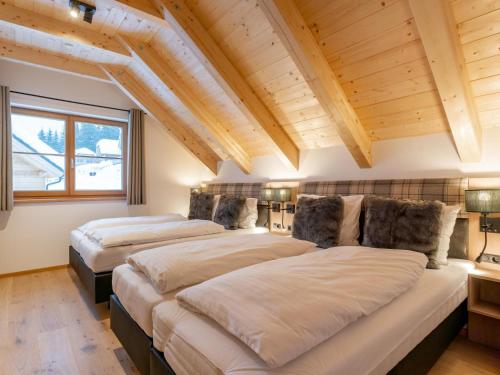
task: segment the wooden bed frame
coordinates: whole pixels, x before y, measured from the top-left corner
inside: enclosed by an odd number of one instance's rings
[[[80,279],[82,283],[88,292],[91,299],[95,304],[109,302],[109,298],[113,294],[112,289],[112,271],[108,271],[96,273],[91,269],[89,268],[80,255],[72,246],[69,246],[69,260],[70,264]]]
[[[127,312],[116,295],[112,295],[110,303],[111,307],[111,328],[139,370],[142,375],[176,375],[162,353],[153,347],[152,340],[137,324]],[[388,373],[392,375],[424,375],[429,371],[467,322],[467,300],[465,300],[444,320],[429,334]]]

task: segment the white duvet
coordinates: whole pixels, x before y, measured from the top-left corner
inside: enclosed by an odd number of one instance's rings
[[[87,235],[92,235],[94,230],[99,229],[114,227],[133,225],[151,224],[160,223],[179,221],[185,221],[188,219],[182,215],[175,213],[168,214],[159,216],[140,216],[126,217],[108,218],[93,220],[77,228],[82,232]]]
[[[427,257],[420,253],[402,250],[391,250],[349,246],[333,248],[299,256],[267,262],[242,269],[217,277],[179,292],[176,297],[182,306],[211,318],[249,347],[271,368],[282,366],[329,338],[352,322],[375,311],[403,293],[415,284],[423,274],[427,263]]]
[[[104,248],[118,246],[157,242],[183,238],[221,233],[225,231],[223,226],[208,220],[190,220],[188,221],[179,221],[156,223],[122,226],[108,227],[96,229],[90,234],[86,235]]]
[[[179,288],[196,284],[217,276],[245,267],[259,263],[280,258],[300,255],[312,250],[316,247],[315,243],[295,239],[290,237],[285,237],[268,234],[251,234],[246,235],[222,237],[205,240],[180,243],[143,251],[129,256],[126,261],[137,270],[143,272],[149,279],[157,291],[162,294],[175,290]]]

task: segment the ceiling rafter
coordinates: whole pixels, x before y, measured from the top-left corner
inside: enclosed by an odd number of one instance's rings
[[[294,1],[286,0],[259,0],[260,6],[270,23],[299,69],[314,94],[323,108],[329,115],[340,137],[359,166],[363,168],[371,167],[372,163],[371,150],[371,141],[346,96],[339,82],[297,7]]]
[[[269,137],[275,154],[289,167],[297,169],[299,164],[300,151],[270,111],[264,104],[244,78],[226,56],[218,45],[182,0],[157,0],[156,4],[171,27],[194,54],[200,62],[242,112],[252,123],[256,127],[263,130]],[[132,0],[128,3],[133,4]]]
[[[211,115],[203,103],[192,94],[189,89],[182,80],[168,64],[154,49],[151,45],[122,36],[120,38],[123,44],[127,47],[134,57],[140,61],[170,89],[174,94],[200,123],[207,127],[216,140],[232,158],[243,172],[250,173],[252,164],[251,159],[247,152],[240,146],[236,140],[215,117]]]
[[[215,174],[217,174],[218,163],[221,159],[202,138],[189,128],[181,125],[170,113],[161,102],[160,100],[154,97],[153,92],[146,87],[131,74],[126,67],[111,65],[101,65],[103,72],[132,100],[141,108],[165,127],[173,137],[177,139],[183,145]]]
[[[81,27],[73,23],[65,22],[52,18],[24,9],[8,4],[4,2],[0,2],[0,21],[48,34],[61,39],[72,42],[109,53],[117,55],[121,58],[129,58],[131,54],[113,37]]]
[[[41,66],[54,70],[62,71],[73,74],[109,82],[109,78],[97,67],[95,65],[58,55],[47,53],[42,50],[18,46],[12,43],[0,39],[0,58],[25,63],[32,65]]]
[[[460,45],[459,38],[449,1],[445,0],[410,0],[410,5],[432,72],[459,156],[463,162],[478,162],[481,157],[482,132],[472,94],[462,49]]]
[[[136,14],[137,16],[145,18],[160,25],[164,27],[169,27],[168,23],[162,18],[161,14],[158,10],[150,1],[146,0],[123,0],[119,1],[115,0],[96,0],[95,2],[98,8],[100,4],[106,5],[108,4],[113,6],[117,6],[123,10],[129,12]]]

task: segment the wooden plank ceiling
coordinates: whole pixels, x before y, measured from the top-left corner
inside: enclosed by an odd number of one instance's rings
[[[220,160],[233,159],[245,173],[251,172],[251,159],[256,156],[276,154],[288,165],[297,169],[300,151],[344,144],[360,167],[371,166],[371,143],[380,140],[444,132],[450,132],[462,161],[477,161],[481,152],[481,128],[500,126],[500,2],[493,0],[358,0],[123,0],[88,0],[98,8],[92,24],[69,17],[67,0],[4,0],[0,5],[0,58],[20,61],[115,83],[215,173]],[[421,19],[425,6],[439,6],[432,20]],[[437,43],[428,36],[440,29]]]

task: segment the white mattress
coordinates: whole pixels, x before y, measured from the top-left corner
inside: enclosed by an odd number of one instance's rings
[[[451,260],[449,266],[443,266],[441,270],[426,270],[423,276],[416,286],[386,306],[369,316],[356,321],[328,340],[283,367],[271,370],[246,346],[211,320],[181,308],[174,298],[160,304],[153,309],[153,336],[154,346],[164,353],[176,374],[232,374],[244,375],[269,374],[305,375],[350,374],[385,374],[403,358],[424,338],[448,316],[467,297],[467,274],[472,265],[469,261]]]
[[[111,271],[115,267],[124,263],[127,256],[142,250],[153,248],[176,243],[210,238],[231,235],[235,235],[257,233],[264,233],[268,231],[267,228],[257,227],[258,228],[247,229],[227,230],[222,233],[200,236],[188,237],[172,240],[144,244],[121,246],[117,246],[103,249],[98,243],[90,239],[77,229],[72,231],[70,235],[70,242],[72,246],[80,255],[88,267],[94,272],[100,272]]]
[[[135,271],[133,267],[128,264],[123,264],[113,269],[112,282],[113,290],[128,313],[147,335],[153,337],[153,327],[152,320],[153,308],[160,303],[166,301],[175,299],[175,295],[177,291],[165,294],[158,294],[144,273]]]

